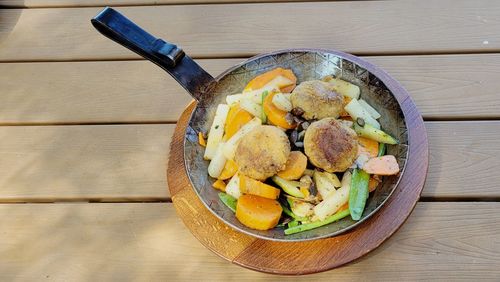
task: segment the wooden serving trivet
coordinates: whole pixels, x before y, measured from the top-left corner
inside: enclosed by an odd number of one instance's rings
[[[239,232],[226,225],[208,210],[202,203],[193,190],[186,174],[183,156],[183,143],[186,127],[191,113],[194,108],[194,102],[187,107],[178,121],[172,141],[167,173],[168,183],[174,206],[184,223],[196,238],[205,246],[220,256],[238,265],[257,271],[277,274],[296,275],[314,273],[332,269],[357,259],[376,248],[393,234],[405,221],[418,201],[425,181],[428,164],[428,148],[425,128],[421,117],[411,99],[406,99],[401,106],[408,122],[409,146],[409,155],[404,174],[399,185],[384,206],[363,224],[353,230],[335,237],[303,242],[278,242],[259,239]]]

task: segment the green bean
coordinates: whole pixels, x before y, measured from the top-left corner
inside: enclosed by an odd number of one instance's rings
[[[298,226],[300,224],[299,221],[295,220],[291,221],[288,223],[288,228],[292,228]]]
[[[350,214],[349,210],[344,210],[339,212],[338,212],[328,217],[324,220],[322,221],[317,221],[305,224],[300,225],[293,227],[285,229],[285,234],[288,235],[297,233],[317,228],[331,223],[339,220],[349,215]]]
[[[354,169],[351,179],[351,185],[349,193],[349,209],[351,216],[352,220],[358,220],[361,218],[369,193],[368,185],[369,181],[369,174],[362,170]]]
[[[380,157],[385,155],[386,151],[386,144],[384,143],[380,143],[379,146],[378,154],[377,157]]]
[[[218,194],[221,201],[230,209],[234,212],[236,212],[237,199],[228,194],[221,192]]]

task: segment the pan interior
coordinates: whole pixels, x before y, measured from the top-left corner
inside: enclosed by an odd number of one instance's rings
[[[339,52],[317,51],[286,51],[253,58],[228,70],[217,78],[218,83],[210,96],[197,106],[193,113],[185,135],[184,153],[186,169],[193,188],[207,208],[227,224],[240,231],[263,239],[285,241],[304,241],[337,235],[354,227],[376,212],[385,202],[395,189],[404,169],[408,152],[408,137],[406,124],[403,113],[394,95],[379,78],[362,66],[365,62],[357,59],[355,63]],[[347,217],[337,222],[315,229],[300,233],[285,236],[282,228],[276,228],[266,231],[253,230],[241,224],[236,218],[233,212],[226,207],[219,199],[218,195],[219,191],[211,187],[214,180],[207,175],[208,161],[203,160],[204,148],[199,145],[197,135],[199,131],[208,132],[215,113],[217,104],[224,103],[227,95],[240,93],[251,78],[277,67],[292,69],[298,80],[298,83],[309,80],[320,79],[327,75],[331,75],[341,78],[357,85],[361,88],[361,97],[374,107],[382,116],[379,121],[383,129],[400,140],[400,144],[388,146],[387,153],[395,156],[399,163],[402,173],[396,176],[385,177],[375,192],[371,193],[360,221],[356,222]]]

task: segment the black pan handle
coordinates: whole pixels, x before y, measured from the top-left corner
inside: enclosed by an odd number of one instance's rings
[[[214,78],[198,65],[177,46],[155,37],[142,29],[117,11],[107,6],[97,15],[90,21],[97,30],[107,37],[156,64],[166,71],[192,95],[196,100],[200,100],[203,94],[209,91],[215,83]]]

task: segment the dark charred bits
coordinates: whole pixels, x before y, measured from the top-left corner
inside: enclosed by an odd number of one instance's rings
[[[358,117],[356,120],[356,122],[359,126],[364,127],[365,123],[364,119]]]
[[[292,109],[291,112],[294,116],[298,116],[299,117],[303,115],[304,114],[304,110],[299,107],[296,107]]]
[[[291,113],[287,113],[285,116],[285,120],[290,124],[292,124],[296,123],[295,118]]]
[[[301,123],[300,123],[298,127],[299,130],[305,130],[309,127],[310,123],[306,121],[305,121]]]

